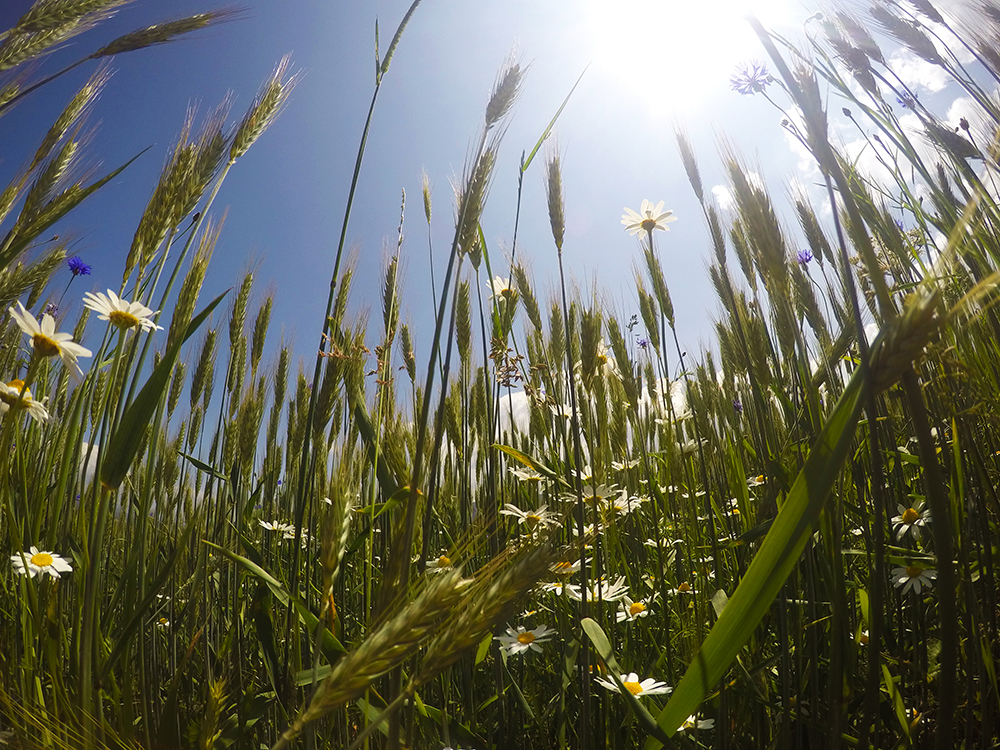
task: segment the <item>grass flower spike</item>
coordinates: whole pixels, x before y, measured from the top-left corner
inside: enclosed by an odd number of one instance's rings
[[[86,292],[84,296],[84,306],[98,313],[99,320],[107,321],[121,330],[127,330],[140,327],[147,331],[162,330],[152,319],[154,312],[137,301],[129,302],[118,297],[110,288],[106,294]]]
[[[641,232],[650,232],[656,229],[668,231],[667,224],[677,219],[673,214],[672,210],[663,211],[664,200],[654,206],[650,201],[643,199],[639,214],[628,208],[624,209],[626,213],[622,215],[621,223],[625,225],[626,231],[633,235],[637,235]]]
[[[544,624],[534,629],[528,630],[523,626],[518,626],[516,630],[508,627],[506,635],[497,636],[493,639],[500,641],[502,650],[508,655],[513,655],[532,650],[542,652],[541,647],[537,644],[546,642],[555,633]]]
[[[0,414],[4,414],[12,409],[16,411],[22,409],[27,410],[30,416],[40,422],[48,421],[49,414],[45,406],[41,403],[34,400],[29,390],[25,388],[23,380],[17,379],[4,384],[0,382]]]
[[[47,574],[55,578],[60,578],[62,573],[72,572],[73,568],[69,561],[57,554],[38,550],[36,546],[31,546],[29,550],[23,553],[16,553],[11,556],[14,571],[21,575],[27,575],[32,578],[39,574]]]
[[[637,697],[648,695],[665,694],[671,693],[673,688],[660,681],[650,678],[640,681],[638,675],[633,672],[621,677],[621,681],[627,690]],[[621,692],[619,687],[614,681],[598,677],[595,681],[612,692]]]
[[[9,312],[23,332],[30,337],[32,346],[38,356],[43,357],[59,356],[73,377],[78,380],[82,377],[82,371],[77,362],[77,357],[91,357],[92,351],[72,341],[73,334],[56,332],[54,319],[49,314],[43,314],[41,324],[31,316],[19,301],[16,308],[9,308]]]

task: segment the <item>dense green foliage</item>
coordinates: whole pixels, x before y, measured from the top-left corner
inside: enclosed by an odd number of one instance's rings
[[[524,69],[512,60],[501,69],[459,188],[456,227],[435,292],[438,308],[428,352],[415,352],[398,293],[403,226],[382,281],[382,321],[349,317],[352,269],[342,263],[348,204],[314,374],[291,372],[288,347],[266,362],[271,299],[254,302],[257,279],[247,273],[223,301],[197,299],[220,228],[209,210],[222,181],[277,115],[296,81],[283,60],[235,127],[220,110],[198,128],[186,122],[136,231],[118,293],[86,297],[88,311],[73,324],[54,308],[67,254],[59,243],[37,256],[32,243],[103,183],[73,182],[80,120],[107,78],[100,68],[39,141],[38,153],[0,196],[0,309],[11,311],[0,337],[0,547],[12,562],[0,575],[0,732],[20,747],[415,747],[991,747],[1000,733],[997,583],[1000,321],[993,303],[1000,258],[997,158],[1000,13],[987,3],[954,22],[925,1],[876,4],[865,21],[843,10],[810,19],[808,56],[754,24],[777,75],[758,64],[734,79],[734,87],[794,114],[783,124],[813,154],[832,212],[817,211],[804,191],[791,195],[798,228],[784,227],[768,193],[735,153],[723,153],[734,205],[723,212],[709,199],[685,135],[676,134],[685,170],[703,209],[720,312],[714,345],[698,357],[682,352],[661,253],[670,212],[648,203],[624,218],[638,241],[635,314],[609,311],[594,297],[539,299],[524,259],[492,257],[480,224],[509,111],[523,84]],[[0,39],[0,71],[14,71],[98,20],[117,0],[44,0]],[[903,45],[963,87],[976,122],[942,123],[895,76],[878,44]],[[542,150],[561,109],[521,164],[521,178],[545,179],[553,245],[562,269],[565,224],[560,154]],[[840,155],[828,136],[826,90],[869,143],[885,173],[877,180]],[[84,59],[146,47],[216,20],[210,14],[137,32]],[[382,82],[417,0],[381,59],[358,167]],[[0,115],[31,87],[16,75],[0,88]],[[54,332],[72,324],[74,339],[100,343],[92,352]],[[69,260],[71,278],[88,273],[80,259]]]

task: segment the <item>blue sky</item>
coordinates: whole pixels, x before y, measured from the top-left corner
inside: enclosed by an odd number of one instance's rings
[[[358,256],[353,308],[378,310],[381,273],[398,224],[401,189],[408,195],[403,260],[404,317],[417,331],[418,365],[426,363],[425,335],[431,321],[426,236],[419,179],[425,170],[433,185],[435,258],[443,264],[453,231],[452,179],[460,175],[498,69],[512,49],[531,68],[506,136],[483,225],[496,270],[512,234],[520,153],[531,148],[585,65],[592,64],[556,128],[563,163],[568,228],[565,249],[568,276],[587,294],[596,286],[603,301],[625,320],[638,311],[632,282],[638,247],[619,222],[624,207],[663,199],[679,218],[659,240],[684,346],[691,352],[708,343],[716,307],[706,271],[711,244],[677,154],[672,125],[681,121],[690,132],[707,189],[724,182],[716,144],[727,137],[780,194],[782,180],[810,181],[810,165],[790,147],[778,123],[781,114],[760,97],[742,97],[730,90],[728,77],[737,63],[764,56],[740,13],[754,5],[765,24],[793,37],[816,6],[792,0],[689,3],[628,0],[425,0],[413,17],[382,87],[347,240]],[[235,122],[279,59],[288,52],[301,79],[281,117],[231,172],[212,212],[229,212],[209,273],[204,299],[236,283],[242,270],[255,264],[259,291],[274,290],[271,344],[284,332],[307,362],[315,351],[357,146],[374,82],[373,26],[378,17],[383,51],[409,3],[403,0],[348,2],[256,0],[236,19],[169,45],[122,56],[89,123],[94,129],[89,163],[107,170],[152,145],[139,161],[60,225],[58,231],[78,237],[74,248],[95,270],[75,291],[118,289],[126,250],[189,104],[206,113],[232,90]],[[0,179],[6,178],[25,160],[66,101],[92,70],[85,66],[29,98],[0,120]],[[35,67],[45,74],[135,27],[224,5],[213,0],[137,1]],[[518,254],[529,262],[542,301],[557,278],[539,159],[526,175]],[[0,28],[8,28],[31,2],[8,0],[0,5]],[[928,74],[915,69],[915,82]]]

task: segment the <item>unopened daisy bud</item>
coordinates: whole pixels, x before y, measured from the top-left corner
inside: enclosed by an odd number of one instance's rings
[[[564,206],[562,188],[560,159],[558,153],[552,152],[546,163],[546,192],[549,217],[553,236],[557,249],[561,252],[563,243],[565,227]]]

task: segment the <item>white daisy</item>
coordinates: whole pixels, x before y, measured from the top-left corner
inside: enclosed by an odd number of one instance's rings
[[[670,589],[666,592],[671,595],[693,595],[698,593],[687,581],[681,583],[675,588]]]
[[[129,302],[118,297],[113,290],[108,289],[107,295],[99,292],[95,293],[88,292],[84,294],[84,306],[98,313],[98,319],[109,322],[120,329],[125,330],[140,327],[147,331],[164,330],[151,319],[156,313],[137,301]]]
[[[702,720],[698,719],[696,715],[690,715],[677,730],[679,732],[683,732],[687,730],[694,729],[702,730],[714,728],[714,719],[708,719]]]
[[[641,232],[651,232],[656,229],[668,231],[667,224],[677,219],[673,214],[672,210],[663,211],[664,201],[660,202],[654,206],[651,201],[644,199],[641,204],[639,214],[628,208],[624,209],[626,213],[622,215],[621,223],[625,225],[626,231],[633,235],[637,235]]]
[[[580,585],[559,581],[555,582],[547,582],[542,584],[541,588],[543,592],[550,592],[562,597],[564,593],[572,599],[580,600]]]
[[[490,299],[499,298],[505,299],[510,299],[517,295],[515,291],[511,286],[509,280],[496,275],[492,281],[486,281],[487,285],[491,290]]]
[[[40,324],[18,300],[17,309],[9,307],[9,312],[17,324],[26,335],[30,337],[32,347],[38,356],[43,357],[59,356],[75,381],[82,378],[82,371],[77,362],[77,357],[91,357],[92,351],[72,341],[72,334],[56,332],[54,319],[48,314],[44,314]]]
[[[543,528],[550,525],[558,525],[559,519],[557,514],[547,512],[547,505],[540,506],[537,510],[531,511],[523,511],[516,506],[510,503],[505,503],[504,507],[499,514],[511,516],[517,518],[519,524],[524,524],[529,530],[533,530],[539,527]]]
[[[921,529],[925,527],[930,518],[930,511],[924,509],[924,503],[921,499],[911,507],[907,507],[901,504],[896,505],[900,514],[892,518],[892,522],[895,532],[896,540],[899,541],[909,532],[914,539],[920,539]]]
[[[260,520],[259,523],[264,529],[275,532],[279,532],[286,536],[290,533],[294,536],[295,527],[293,525],[280,522],[276,520],[274,521],[268,521]]]
[[[893,582],[896,588],[902,587],[903,594],[912,589],[916,594],[920,594],[922,585],[930,589],[936,576],[936,569],[924,568],[916,563],[905,567],[901,566],[893,568],[892,573]]]
[[[49,414],[44,404],[34,400],[29,389],[25,388],[22,380],[16,379],[5,384],[0,382],[0,414],[4,414],[11,410],[27,410],[29,415],[41,423],[49,420]]]
[[[509,470],[515,477],[523,481],[541,481],[544,477],[540,474],[532,469],[528,468],[524,468],[510,467]]]
[[[628,593],[628,588],[625,582],[625,577],[621,576],[616,581],[612,582],[604,578],[590,582],[588,592],[588,601],[594,601],[599,599],[605,602],[613,602],[624,598]],[[568,589],[567,592],[570,598],[577,600],[582,600],[581,592]]]
[[[636,459],[628,460],[622,462],[612,461],[610,466],[616,471],[624,471],[633,468],[641,463],[641,459],[637,458]]]
[[[664,683],[651,678],[640,681],[638,675],[633,672],[622,676],[621,681],[625,688],[636,697],[659,694],[669,694],[674,689]],[[612,692],[621,692],[617,683],[612,680],[596,677],[595,681]]]
[[[39,574],[47,574],[58,579],[64,573],[71,572],[73,568],[68,560],[55,553],[38,550],[36,546],[31,546],[27,552],[13,554],[11,558],[15,572],[22,575],[27,575],[33,578]]]
[[[612,353],[603,340],[601,340],[598,345],[595,357],[597,365],[600,367],[606,376],[611,376],[621,380],[621,374],[617,362]]]
[[[581,569],[581,560],[578,558],[572,561],[561,561],[550,564],[549,568],[555,575],[566,577],[576,573]]]
[[[515,629],[508,627],[505,635],[495,637],[494,639],[500,641],[502,650],[508,655],[513,655],[532,650],[542,652],[541,647],[537,644],[546,642],[556,632],[545,625],[529,630],[520,625]]]
[[[616,622],[634,621],[642,617],[646,617],[649,612],[649,600],[640,600],[634,601],[626,595],[619,603],[619,608],[616,617]]]
[[[443,552],[437,559],[429,560],[426,563],[426,570],[433,572],[440,572],[453,568],[453,561]]]

